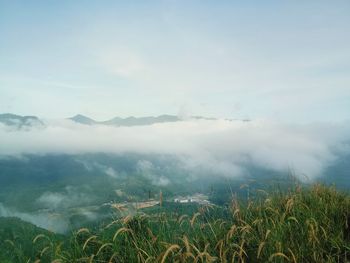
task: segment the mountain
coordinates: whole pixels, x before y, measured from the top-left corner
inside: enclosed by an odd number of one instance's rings
[[[73,117],[69,118],[71,120],[77,123],[88,125],[98,124],[98,122],[90,118],[80,114],[78,114]]]
[[[116,117],[112,119],[105,121],[96,121],[90,118],[79,114],[75,116],[70,118],[69,119],[77,123],[88,125],[94,125],[98,124],[102,125],[119,126],[135,126],[150,125],[158,123],[173,122],[180,121],[181,119],[179,117],[171,115],[162,115],[155,117],[151,116],[143,117],[133,117],[133,116],[125,118]]]
[[[3,114],[0,114],[0,123],[1,123],[8,126],[13,126],[19,128],[33,126],[41,126],[45,124],[40,120],[40,119],[35,116],[23,116],[7,113]]]
[[[87,125],[104,125],[121,127],[124,126],[128,127],[133,126],[143,126],[161,123],[177,122],[183,120],[179,117],[174,115],[165,115],[140,117],[136,117],[132,116],[125,118],[116,117],[112,119],[104,121],[97,121],[84,115],[78,114],[68,119],[76,123]],[[21,128],[37,126],[43,126],[44,124],[38,117],[34,116],[23,116],[7,113],[3,114],[0,114],[0,124],[3,124],[7,126],[11,126],[17,128]],[[199,116],[191,116],[190,119],[201,120],[216,120],[216,118],[211,118]],[[232,121],[230,118],[226,120]],[[246,119],[242,121],[247,121]]]
[[[118,126],[132,126],[151,125],[157,123],[174,122],[182,120],[176,116],[170,115],[161,115],[156,117],[151,116],[145,117],[141,117],[137,118],[132,116],[127,118],[121,118],[117,117],[107,121],[103,122],[102,123],[102,124]]]
[[[79,114],[75,116],[70,118],[69,119],[77,123],[88,125],[94,125],[98,124],[102,125],[119,126],[141,126],[150,125],[158,123],[164,123],[181,121],[182,119],[180,117],[173,115],[163,115],[155,116],[137,117],[131,116],[126,118],[116,117],[112,119],[105,121],[96,121],[90,118]],[[203,120],[216,120],[216,118],[211,118],[199,116],[191,116],[190,119]]]

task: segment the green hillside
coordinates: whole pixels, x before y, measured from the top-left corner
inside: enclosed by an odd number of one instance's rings
[[[64,237],[35,226],[32,224],[23,221],[17,218],[7,217],[0,217],[0,262],[26,262],[29,260],[33,261],[37,258],[41,258],[44,262],[49,260],[51,256],[40,255],[39,250],[43,243],[39,242],[37,244],[33,244],[33,238],[39,235],[42,235],[48,238],[57,244]]]
[[[1,262],[34,262],[39,259],[43,262],[101,262],[266,262],[348,262],[350,250],[350,196],[333,188],[318,185],[307,188],[298,186],[292,187],[288,191],[267,192],[260,190],[249,200],[233,199],[231,203],[221,207],[213,205],[199,206],[164,203],[162,207],[142,210],[135,214],[121,218],[117,218],[94,229],[83,228],[65,237],[63,244],[60,237],[21,221],[10,219],[1,219],[0,231],[2,239],[1,244]]]

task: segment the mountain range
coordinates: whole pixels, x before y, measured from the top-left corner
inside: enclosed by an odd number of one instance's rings
[[[182,121],[183,119],[177,116],[173,115],[163,115],[155,116],[137,117],[131,116],[126,118],[116,117],[109,120],[103,121],[97,121],[89,117],[79,114],[74,116],[67,119],[76,123],[87,125],[95,125],[122,126],[141,126],[150,125],[158,123],[164,123]],[[45,126],[44,121],[35,116],[23,116],[9,113],[0,114],[0,124],[17,128],[22,128],[36,126]],[[215,118],[211,118],[199,116],[191,116],[190,119],[216,120]]]
[[[88,125],[94,125],[98,124],[102,125],[121,126],[132,126],[151,125],[156,123],[173,122],[179,121],[182,120],[178,117],[173,115],[162,115],[154,117],[153,116],[141,117],[133,117],[133,116],[125,118],[116,117],[112,119],[105,121],[97,121],[90,118],[86,116],[78,114],[73,117],[69,118],[71,120],[77,123]]]

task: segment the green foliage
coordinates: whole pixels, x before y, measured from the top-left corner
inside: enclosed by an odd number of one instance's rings
[[[63,239],[63,237],[35,226],[16,218],[4,218],[0,217],[0,262],[26,262],[30,260],[34,261],[35,259],[40,258],[44,261],[48,261],[51,257],[55,255],[53,248],[57,248]],[[40,238],[33,244],[33,239],[38,235],[45,238]],[[43,254],[41,256],[41,250],[46,248]]]
[[[31,258],[31,263],[38,259],[42,262],[50,262],[54,260],[58,262],[217,262],[348,262],[350,250],[350,198],[348,194],[339,192],[335,188],[315,185],[309,188],[294,187],[288,190],[271,193],[261,190],[257,190],[253,197],[247,200],[233,200],[229,206],[221,207],[210,205],[197,207],[190,205],[180,208],[174,204],[165,203],[163,207],[146,210],[147,214],[142,212],[115,220],[97,229],[91,230],[84,228],[73,233],[63,243],[51,237],[40,236],[36,241],[29,244],[20,243],[16,238],[11,240],[14,248],[13,253],[19,253],[18,257],[13,261],[9,257],[9,262],[27,262],[21,259]],[[26,257],[20,255],[27,252]],[[6,245],[2,239],[2,246]],[[35,240],[34,236],[29,240]]]

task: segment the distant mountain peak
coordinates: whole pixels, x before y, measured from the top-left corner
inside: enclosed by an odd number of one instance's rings
[[[3,113],[5,114],[0,114],[0,123],[4,124],[5,125],[20,128],[24,127],[37,126],[41,126],[45,124],[37,117],[35,116],[24,116],[8,113]]]
[[[73,121],[81,124],[90,125],[96,124],[99,123],[94,120],[86,116],[79,114],[76,115],[70,118],[69,119]]]

